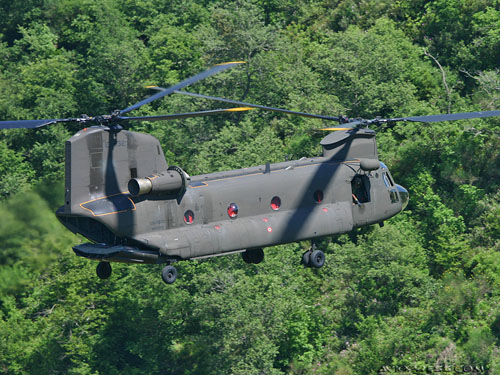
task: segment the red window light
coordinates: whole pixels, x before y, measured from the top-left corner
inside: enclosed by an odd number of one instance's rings
[[[228,207],[227,212],[229,216],[229,217],[233,219],[237,217],[238,213],[238,207],[236,203],[231,203]]]
[[[271,201],[271,208],[276,211],[280,209],[281,205],[281,200],[278,196],[274,196]]]
[[[194,215],[193,211],[189,210],[185,212],[184,217],[184,222],[187,224],[192,224],[194,221]]]

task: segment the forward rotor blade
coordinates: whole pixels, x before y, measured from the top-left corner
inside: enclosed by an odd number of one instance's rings
[[[450,121],[466,119],[481,118],[500,116],[500,111],[495,111],[473,112],[456,113],[450,114],[443,114],[423,116],[419,116],[407,117],[388,119],[384,121],[391,122],[401,121],[420,122],[428,123],[444,121]]]
[[[223,102],[255,108],[271,111],[311,118],[315,118],[327,120],[339,121],[338,117],[329,116],[313,114],[301,112],[294,111],[278,108],[254,104],[238,101],[217,97],[209,96],[185,91],[181,91],[175,90],[174,93],[181,94],[201,98]]]
[[[120,116],[127,113],[138,108],[155,100],[170,94],[177,90],[181,89],[198,81],[237,65],[246,63],[242,61],[238,61],[236,62],[230,62],[217,65],[205,71],[187,79],[175,85],[165,89],[156,94],[133,105],[127,108],[120,111]]]
[[[59,122],[67,122],[72,119],[43,119],[41,120],[24,120],[4,121],[0,121],[0,129],[21,128],[37,128]]]
[[[352,121],[346,122],[334,127],[330,127],[318,129],[318,130],[323,131],[339,131],[350,130],[358,126],[359,125],[366,125],[368,121],[364,120],[356,120]]]
[[[211,110],[203,111],[187,113],[173,114],[153,116],[145,116],[129,117],[121,116],[117,117],[118,120],[123,121],[128,121],[132,120],[141,121],[158,121],[179,119],[204,116],[209,115],[213,115],[225,113],[237,112],[246,111],[254,109],[249,107],[237,107],[239,108],[234,108]]]

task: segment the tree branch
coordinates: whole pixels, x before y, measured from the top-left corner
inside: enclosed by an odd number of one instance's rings
[[[432,55],[425,49],[424,50],[424,54],[432,59],[438,66],[441,72],[442,76],[443,83],[447,94],[448,102],[448,106],[447,113],[451,113],[451,92],[447,84],[446,78],[446,74],[443,68],[437,59]]]

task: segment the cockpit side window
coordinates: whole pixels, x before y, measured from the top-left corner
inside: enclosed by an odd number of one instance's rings
[[[387,187],[389,191],[389,195],[391,202],[391,203],[395,203],[399,202],[399,198],[393,181],[392,180],[391,176],[385,171],[383,171],[382,175],[385,186]]]
[[[388,188],[394,186],[394,183],[388,173],[384,171],[383,174],[383,179],[384,183]]]
[[[391,189],[389,193],[390,199],[391,199],[391,203],[395,203],[399,202],[399,197],[397,193],[396,189]]]

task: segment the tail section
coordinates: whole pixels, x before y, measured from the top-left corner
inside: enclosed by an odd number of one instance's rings
[[[163,152],[157,139],[149,135],[126,131],[113,131],[103,127],[82,129],[66,142],[66,171],[65,183],[66,191],[65,212],[71,212],[78,209],[81,203],[126,192],[128,181],[132,178],[149,175],[165,171],[167,166]]]
[[[133,233],[136,206],[128,192],[127,184],[131,178],[156,174],[167,170],[167,164],[158,140],[149,135],[122,130],[118,131],[103,127],[92,127],[81,130],[66,142],[65,187],[65,204],[56,213],[63,224],[75,233],[79,233],[95,242],[111,244],[123,244],[123,237]]]

